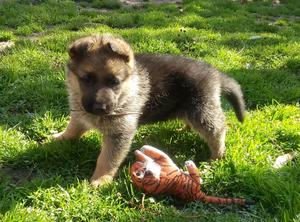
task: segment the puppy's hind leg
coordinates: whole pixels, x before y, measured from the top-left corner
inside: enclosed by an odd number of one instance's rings
[[[215,107],[213,110],[210,106],[209,109],[205,108],[197,109],[201,111],[188,115],[187,121],[190,126],[201,134],[208,144],[211,152],[211,159],[213,160],[217,159],[222,158],[225,153],[225,138],[226,132],[225,117],[220,107]]]
[[[75,116],[71,116],[71,118],[67,127],[64,131],[53,135],[52,138],[55,140],[71,140],[79,138],[86,130],[86,129],[83,125]]]

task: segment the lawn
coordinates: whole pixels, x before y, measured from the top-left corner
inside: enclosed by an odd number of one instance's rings
[[[300,221],[300,157],[279,169],[274,169],[272,165],[278,156],[300,149],[300,0],[282,0],[281,5],[274,7],[270,1],[256,1],[241,5],[239,1],[217,0],[185,1],[181,4],[150,5],[146,3],[140,7],[123,7],[116,1],[5,0],[0,2],[0,42],[12,41],[15,45],[0,52],[0,221],[296,221]],[[239,81],[244,92],[248,113],[244,124],[239,123],[228,104],[224,101],[228,126],[226,158],[207,164],[208,157],[207,144],[194,132],[185,128],[182,122],[174,121],[145,126],[140,128],[133,142],[131,152],[120,169],[117,177],[111,185],[96,189],[89,185],[88,180],[92,173],[99,150],[100,135],[95,132],[90,132],[78,141],[68,142],[52,142],[49,135],[64,129],[69,119],[64,69],[67,58],[67,46],[73,39],[93,33],[106,32],[122,35],[131,44],[136,52],[179,54],[208,62]],[[242,197],[257,201],[254,205],[246,207],[217,205],[194,202],[185,205],[169,197],[146,197],[132,186],[128,173],[128,167],[134,160],[133,151],[144,144],[150,144],[163,148],[181,167],[188,158],[194,160],[201,170],[205,170],[203,189],[207,194],[229,197]]]

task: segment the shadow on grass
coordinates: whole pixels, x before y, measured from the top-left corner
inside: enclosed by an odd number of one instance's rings
[[[59,185],[64,188],[76,183],[80,180],[87,179],[89,178],[95,165],[96,159],[99,152],[98,147],[93,140],[88,142],[83,139],[72,142],[50,142],[42,144],[37,144],[29,148],[12,158],[5,158],[4,157],[0,176],[7,182],[2,182],[3,189],[0,193],[3,197],[2,199],[7,201],[0,204],[0,211],[3,213],[12,208],[16,203],[25,199],[33,192],[39,189],[45,189]],[[7,198],[8,193],[15,198]]]
[[[70,142],[49,142],[40,144],[36,143],[32,145],[25,150],[19,152],[12,157],[2,158],[2,164],[0,177],[2,181],[0,185],[4,188],[0,193],[4,201],[0,206],[0,212],[4,213],[10,209],[18,202],[26,200],[29,195],[39,189],[46,189],[51,187],[60,186],[65,188],[78,183],[78,180],[88,180],[93,172],[99,151],[99,138],[94,132],[79,140]],[[183,127],[183,124],[169,122],[160,126],[157,124],[147,127],[147,129],[142,127],[136,136],[130,152],[120,169],[128,168],[128,164],[136,161],[132,151],[139,148],[145,144],[154,145],[160,147],[171,156],[173,157],[175,162],[182,166],[185,160],[192,159],[198,162],[203,160],[207,160],[208,154],[206,147],[197,134],[184,129],[180,132],[177,131],[178,126]],[[125,172],[121,170],[119,176],[124,177]],[[120,190],[124,190],[126,188],[119,186]],[[12,199],[7,197],[12,195]]]
[[[89,178],[94,167],[98,151],[98,139],[89,137],[88,141],[84,138],[73,142],[51,142],[37,145],[21,153],[13,158],[5,159],[4,166],[11,175],[1,173],[0,196],[3,201],[0,204],[0,212],[3,214],[13,208],[17,203],[24,203],[25,206],[31,206],[33,201],[31,197],[37,190],[45,190],[52,187],[59,187],[66,189],[72,186],[75,186],[80,182]],[[282,218],[286,215],[292,220],[297,214],[300,207],[300,201],[299,197],[300,189],[298,183],[300,176],[298,168],[300,163],[299,160],[293,164],[290,164],[278,170],[274,170],[267,168],[256,169],[251,163],[240,168],[234,165],[230,165],[230,161],[223,166],[223,170],[216,173],[204,186],[204,190],[208,195],[229,196],[238,196],[254,200],[262,205],[269,214]],[[133,155],[130,154],[120,171],[117,179],[118,183],[106,187],[99,190],[99,195],[108,196],[113,192],[118,192],[122,193],[124,203],[128,207],[139,208],[141,203],[142,194],[134,189],[135,191],[128,187],[132,186],[128,179],[128,162],[133,162]],[[235,212],[242,215],[246,211],[258,213],[260,209],[259,205],[255,205],[248,209],[242,209],[237,206],[228,206],[210,205],[199,203],[193,203],[186,205],[171,198],[162,197],[158,197],[157,201],[166,206],[174,205],[182,209],[187,209],[192,206],[193,211],[204,211],[207,213],[218,213]],[[181,154],[187,156],[191,155],[189,150],[181,151]],[[145,202],[146,208],[151,207],[152,203]],[[290,137],[281,139],[284,135],[280,134],[279,139],[285,141]],[[133,146],[140,147],[140,142],[135,142]],[[171,154],[175,150],[169,149],[164,149]],[[289,203],[287,206],[280,205],[280,202]],[[158,144],[162,147],[170,145],[166,143],[164,144]],[[214,190],[214,186],[221,187],[219,190]],[[150,137],[157,137],[153,133]],[[172,147],[181,146],[180,143]],[[180,162],[179,158],[174,159]],[[176,156],[176,153],[170,156]]]

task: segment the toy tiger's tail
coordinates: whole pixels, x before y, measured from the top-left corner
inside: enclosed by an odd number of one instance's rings
[[[245,199],[237,198],[222,198],[218,197],[210,196],[205,195],[204,193],[200,191],[198,197],[198,199],[204,202],[208,203],[225,204],[236,204],[243,205],[247,204],[247,201]]]
[[[243,199],[239,198],[222,198],[211,196],[204,196],[203,201],[209,203],[226,204],[236,204],[245,205],[246,203],[247,202]]]

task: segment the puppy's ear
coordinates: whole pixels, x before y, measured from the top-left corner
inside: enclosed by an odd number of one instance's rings
[[[114,42],[111,42],[107,43],[107,48],[114,54],[125,61],[125,62],[129,62],[130,58],[130,54],[128,50],[124,49],[122,46],[118,45]]]
[[[90,36],[81,38],[72,43],[69,47],[69,48],[68,52],[71,59],[76,60],[77,60],[83,57],[88,53],[94,52],[94,54],[97,50],[100,37],[95,35],[94,36]]]
[[[113,38],[109,36],[107,38],[105,35],[104,40],[105,44],[106,42],[106,47],[108,52],[118,57],[126,62],[129,62],[133,57],[133,52],[130,46],[124,40],[117,38]]]
[[[86,54],[88,47],[88,42],[80,39],[72,43],[69,47],[68,53],[71,59],[73,60],[77,60],[81,58]]]

